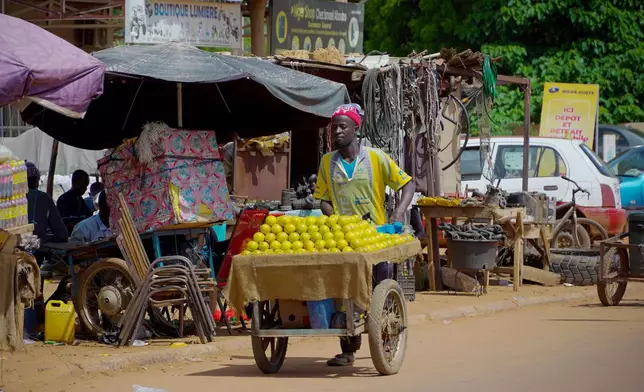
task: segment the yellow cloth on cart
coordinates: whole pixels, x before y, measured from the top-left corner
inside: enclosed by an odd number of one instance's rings
[[[258,300],[288,299],[302,301],[314,301],[328,298],[352,300],[363,309],[368,309],[371,303],[372,285],[372,267],[382,261],[401,262],[416,255],[421,251],[420,242],[414,239],[412,242],[369,253],[337,253],[237,256],[233,258],[227,286],[224,295],[236,309],[243,309],[244,304]]]

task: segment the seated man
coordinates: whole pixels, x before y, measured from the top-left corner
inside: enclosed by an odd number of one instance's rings
[[[34,225],[34,234],[43,242],[66,242],[69,236],[68,231],[51,197],[46,193],[38,190],[40,179],[40,172],[32,162],[26,162],[28,185],[29,190],[27,195],[28,205],[28,222]]]
[[[71,231],[77,223],[88,217],[92,216],[92,213],[83,200],[83,196],[87,190],[90,181],[89,176],[85,171],[77,170],[72,175],[72,188],[59,197],[57,201],[57,207],[69,231]]]
[[[109,227],[110,227],[109,220],[110,210],[107,204],[105,191],[100,193],[98,200],[99,210],[98,214],[95,215],[82,221],[76,225],[71,235],[70,241],[79,241],[85,243],[94,242],[109,238],[113,236],[113,234]]]
[[[97,195],[104,190],[104,184],[99,182],[94,182],[90,187],[89,196],[83,199],[87,207],[92,213],[96,211],[94,200]]]

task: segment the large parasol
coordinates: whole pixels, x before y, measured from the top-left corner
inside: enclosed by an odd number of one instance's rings
[[[105,66],[102,62],[62,39],[35,25],[24,20],[0,14],[0,107],[13,102],[20,106],[33,102],[69,117],[81,118],[92,100],[102,95]]]

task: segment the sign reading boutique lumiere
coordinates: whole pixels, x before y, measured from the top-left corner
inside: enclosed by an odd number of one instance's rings
[[[310,52],[316,49],[334,46],[343,54],[356,53],[362,53],[363,48],[364,8],[364,3],[341,3],[324,0],[273,0],[271,7],[271,54],[278,54],[285,50],[305,50]]]
[[[204,47],[219,47],[235,49],[241,49],[243,44],[242,33],[242,19],[240,3],[223,3],[188,1],[126,0],[125,9],[125,42],[137,44],[153,44],[171,42],[181,42]]]

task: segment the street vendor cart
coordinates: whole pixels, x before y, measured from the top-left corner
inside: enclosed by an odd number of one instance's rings
[[[400,285],[393,279],[385,279],[373,287],[373,267],[380,262],[389,261],[396,265],[421,251],[418,239],[374,252],[327,253],[234,256],[225,296],[239,309],[246,303],[253,303],[251,338],[254,356],[258,368],[266,374],[277,373],[284,363],[289,337],[337,336],[350,337],[367,333],[372,360],[375,368],[382,375],[396,374],[402,365],[406,353],[408,320],[404,295]],[[335,312],[334,316],[346,321],[340,325],[332,323],[329,329],[287,328],[288,316],[280,311],[280,301],[316,301],[332,298],[341,301],[344,312]]]
[[[600,247],[600,265],[598,273],[597,291],[601,303],[605,306],[618,306],[625,294],[628,282],[644,282],[644,213],[639,212],[630,214],[628,218],[629,232],[620,235],[601,242]]]

